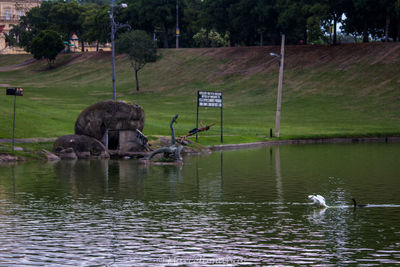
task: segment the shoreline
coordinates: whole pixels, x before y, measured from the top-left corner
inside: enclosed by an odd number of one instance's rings
[[[241,149],[254,148],[266,146],[284,145],[299,144],[339,144],[362,143],[400,143],[400,136],[392,136],[388,137],[347,137],[321,138],[299,139],[278,140],[257,142],[249,143],[235,144],[217,145],[207,146],[210,150],[215,151],[230,150]]]
[[[256,142],[251,143],[229,144],[216,145],[204,146],[212,151],[222,151],[244,149],[282,145],[314,144],[345,144],[368,143],[400,143],[400,136],[390,136],[386,137],[344,137],[320,138],[298,139],[276,140]],[[22,158],[16,155],[6,152],[2,152],[0,149],[0,163],[8,163],[12,162],[25,161],[30,159],[28,158]],[[28,138],[24,139],[19,139],[19,142],[15,139],[15,143],[27,143],[52,141],[53,138]],[[9,139],[0,139],[0,143],[8,143],[12,141]],[[34,150],[32,153],[36,153]]]

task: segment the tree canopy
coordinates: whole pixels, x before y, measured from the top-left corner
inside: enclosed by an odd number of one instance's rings
[[[32,41],[30,47],[31,47],[31,51],[35,59],[41,59],[43,58],[47,60],[49,68],[51,67],[51,63],[55,60],[59,52],[64,48],[64,44],[59,34],[52,30],[43,30],[36,35]]]
[[[179,4],[179,9],[180,47],[186,47],[211,46],[210,31],[230,39],[225,43],[230,46],[241,45],[249,46],[256,45],[271,45],[280,43],[280,34],[285,32],[287,44],[338,42],[337,25],[341,25],[342,34],[352,36],[365,42],[373,40],[400,41],[400,0],[263,0],[127,0],[128,8],[124,9],[114,8],[116,22],[128,23],[136,30],[142,30],[153,36],[157,42],[157,47],[175,47],[176,14],[176,5]],[[109,42],[110,30],[109,13],[110,7],[108,1],[98,0],[86,0],[84,1],[43,1],[40,7],[31,8],[21,20],[20,27],[13,34],[18,35],[19,45],[26,47],[29,52],[31,40],[42,30],[55,30],[61,35],[64,41],[69,41],[72,33],[76,33],[81,41],[104,43]],[[333,29],[331,38],[329,29]],[[14,37],[9,35],[10,41]],[[200,38],[201,33],[204,37]]]

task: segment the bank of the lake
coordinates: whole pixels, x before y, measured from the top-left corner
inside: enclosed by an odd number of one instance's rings
[[[133,101],[144,108],[146,115],[144,134],[150,137],[169,136],[169,122],[174,114],[179,114],[176,132],[180,137],[196,126],[196,90],[223,91],[223,122],[224,144],[232,144],[268,141],[270,128],[274,128],[278,74],[278,64],[275,58],[269,56],[269,52],[279,52],[279,46],[202,49],[174,49],[160,50],[161,57],[157,62],[146,65],[139,73],[141,91],[136,93],[134,80],[127,56],[121,55],[117,56],[117,96],[119,100]],[[296,139],[350,137],[400,136],[400,43],[371,43],[334,46],[288,46],[286,51],[280,138],[285,139]],[[0,55],[0,65],[4,68],[0,73],[1,86],[16,86],[24,88],[24,97],[17,97],[16,138],[55,137],[73,133],[74,124],[80,112],[89,105],[112,97],[110,53],[92,53],[59,55],[54,69],[46,70],[46,63],[40,61],[10,69],[3,67],[17,64],[29,59],[29,55]],[[201,135],[199,141],[203,145],[220,145],[220,113],[218,109],[201,108],[199,120],[206,124],[217,123],[209,131]],[[10,138],[12,130],[13,98],[0,93],[0,138]]]
[[[257,148],[267,146],[292,145],[321,144],[346,144],[369,143],[400,143],[400,136],[387,136],[385,137],[355,137],[333,138],[319,138],[297,139],[279,139],[257,142],[234,144],[224,144],[203,146],[189,141],[190,154],[196,153],[195,154],[209,153],[209,151],[214,151],[235,150]],[[48,156],[53,147],[53,142],[48,141],[51,138],[27,139],[17,140],[18,151],[11,152],[11,145],[8,139],[0,139],[0,163],[33,160],[42,160],[51,161],[56,159]],[[153,150],[160,147],[159,145],[154,146],[155,143],[153,141]],[[47,140],[47,143],[42,141]]]
[[[214,145],[208,147],[213,151],[233,150],[240,149],[245,149],[261,147],[266,146],[289,145],[310,144],[334,144],[369,143],[400,143],[400,137],[392,136],[394,137],[358,137],[336,138],[320,138],[298,139],[275,140],[260,142],[249,143],[235,144],[228,144]]]

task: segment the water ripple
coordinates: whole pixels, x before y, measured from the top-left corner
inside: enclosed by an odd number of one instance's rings
[[[340,238],[333,225],[316,225],[311,228],[306,219],[292,217],[292,208],[288,206],[278,206],[283,212],[274,211],[275,203],[227,203],[219,202],[205,203],[177,202],[165,203],[129,201],[121,202],[105,201],[95,204],[79,200],[63,204],[40,200],[29,202],[28,206],[2,201],[2,210],[9,216],[2,216],[0,227],[2,234],[0,238],[0,257],[4,263],[18,262],[24,265],[48,264],[53,265],[81,265],[82,261],[91,265],[102,264],[156,264],[164,261],[193,260],[231,259],[244,264],[296,264],[301,265],[334,263],[338,257],[345,258],[347,252],[347,263],[356,263],[398,264],[400,251],[391,249],[354,251],[346,248],[350,242]],[[331,251],[334,243],[342,240],[343,250],[340,256]],[[256,212],[260,208],[276,216]],[[354,261],[349,258],[357,255],[364,256]],[[309,208],[305,207],[302,212],[307,212]]]

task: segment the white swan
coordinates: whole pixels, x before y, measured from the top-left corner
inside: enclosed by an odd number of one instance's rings
[[[309,199],[311,200],[313,205],[316,205],[322,208],[326,208],[329,207],[326,203],[325,198],[323,196],[319,195],[309,195],[308,198]]]

